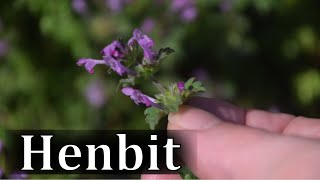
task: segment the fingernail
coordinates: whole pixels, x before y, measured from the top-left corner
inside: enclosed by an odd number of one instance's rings
[[[221,122],[220,120],[213,115],[207,112],[200,109],[188,107],[189,106],[181,106],[178,113],[170,113],[168,117],[169,122],[186,130],[195,130],[206,129],[211,127],[216,124]]]

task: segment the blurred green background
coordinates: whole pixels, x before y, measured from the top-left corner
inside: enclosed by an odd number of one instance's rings
[[[193,75],[203,82],[208,91],[203,95],[227,100],[244,107],[278,111],[306,116],[320,117],[320,70],[320,1],[314,0],[196,0],[52,0],[12,0],[10,1],[0,1],[0,135],[6,129],[149,129],[144,122],[143,107],[136,106],[131,100],[115,90],[117,85],[116,75],[107,75],[107,68],[100,66],[95,69],[95,75],[89,75],[84,68],[77,67],[75,63],[81,57],[100,58],[100,50],[119,36],[127,38],[131,36],[134,28],[139,28],[154,39],[156,48],[169,46],[177,51],[164,61],[161,71],[156,75],[163,83],[187,79]]]

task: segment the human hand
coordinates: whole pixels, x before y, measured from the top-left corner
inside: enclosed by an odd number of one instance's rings
[[[173,135],[182,138],[182,145],[187,151],[182,154],[182,158],[187,166],[200,178],[221,178],[225,179],[254,178],[320,178],[320,173],[319,169],[320,163],[320,121],[316,119],[301,117],[296,117],[292,115],[280,113],[273,113],[257,110],[245,110],[225,102],[206,98],[194,98],[185,106],[181,107],[179,112],[174,114],[169,114],[168,130],[194,130],[182,134],[176,133]],[[179,175],[174,174],[172,175],[142,175],[142,179],[181,179]]]

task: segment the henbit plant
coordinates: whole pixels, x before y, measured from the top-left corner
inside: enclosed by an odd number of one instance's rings
[[[172,112],[177,112],[180,106],[196,93],[205,91],[205,89],[200,81],[196,81],[195,78],[191,78],[185,82],[172,83],[168,85],[163,85],[156,79],[154,75],[159,69],[159,67],[164,59],[169,55],[175,51],[169,47],[163,48],[156,52],[153,48],[154,42],[151,38],[144,34],[138,29],[133,30],[133,37],[126,42],[122,39],[116,40],[101,50],[102,59],[81,58],[77,62],[77,66],[84,66],[87,71],[92,75],[94,72],[94,67],[99,64],[108,66],[109,68],[108,72],[111,73],[112,71],[118,74],[120,78],[118,87],[117,89],[121,88],[123,94],[130,97],[137,105],[143,104],[147,107],[144,112],[145,116],[145,122],[149,125],[150,129],[154,130],[160,119]],[[159,92],[152,97],[143,93],[138,89],[134,88],[138,83],[144,81],[150,81]],[[184,168],[179,172],[184,179],[195,178],[195,177],[188,168]]]

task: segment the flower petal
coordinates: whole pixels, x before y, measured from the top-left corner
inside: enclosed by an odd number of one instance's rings
[[[113,57],[107,56],[109,57],[105,57],[104,60],[105,64],[106,64],[114,71],[121,76],[124,74],[130,74],[134,75],[135,73],[135,72],[129,69],[123,65],[122,65],[120,61],[113,58]]]
[[[159,107],[159,105],[154,102],[156,102],[155,99],[152,98],[144,94],[139,90],[135,89],[131,87],[124,87],[122,90],[122,91],[125,95],[130,96],[130,97],[137,105],[142,104],[146,105],[148,107],[152,106],[157,107]]]
[[[152,48],[154,44],[153,40],[149,37],[141,32],[139,29],[135,29],[133,33],[133,36],[138,42],[142,48]]]
[[[118,41],[113,41],[113,42],[104,48],[102,49],[101,54],[104,56],[111,56],[115,58],[120,58],[124,56],[125,50],[125,49],[122,44]]]
[[[181,81],[177,83],[177,86],[180,92],[182,92],[184,89],[185,83]]]
[[[125,87],[120,91],[124,92],[122,93],[128,96],[131,96],[134,91],[135,90],[131,87]]]
[[[87,58],[88,59],[84,58],[81,58],[83,59],[79,59],[76,64],[79,66],[85,66],[86,70],[91,74],[95,73],[94,72],[94,69],[95,65],[100,64],[104,64],[106,63],[102,60],[99,60]]]
[[[130,39],[128,43],[129,45],[133,43],[134,40],[136,40],[143,50],[144,52],[144,56],[150,63],[153,59],[154,61],[155,54],[152,49],[154,44],[153,40],[149,37],[141,32],[139,29],[135,29],[133,33],[133,37]]]
[[[128,45],[131,46],[136,39],[134,38],[136,37],[131,37],[128,42]]]

